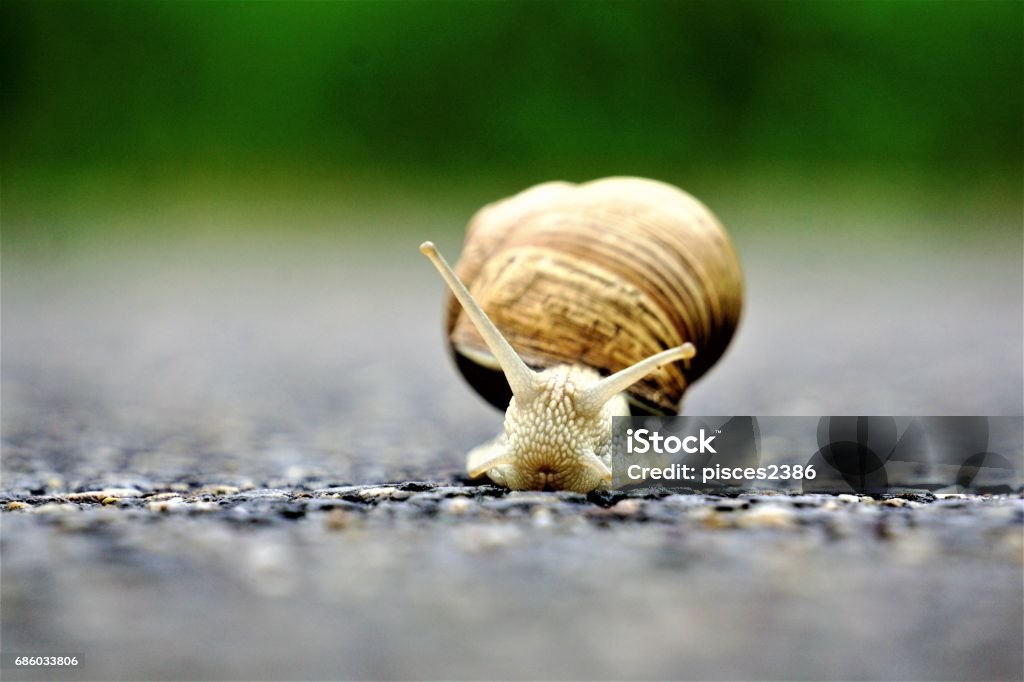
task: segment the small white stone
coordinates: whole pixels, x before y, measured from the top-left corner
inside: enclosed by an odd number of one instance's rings
[[[462,515],[469,511],[473,506],[473,502],[465,497],[455,497],[444,501],[443,508],[446,512],[455,515]]]
[[[218,496],[224,496],[233,495],[239,493],[240,491],[239,487],[230,485],[210,485],[200,489],[194,494],[208,494]]]
[[[364,499],[387,499],[402,500],[411,497],[412,493],[408,491],[404,491],[392,486],[382,486],[364,489],[359,492],[359,496]]]
[[[117,499],[129,497],[139,497],[143,494],[136,489],[130,488],[108,488],[100,490],[88,491],[77,493],[71,493],[65,496],[67,500],[74,502],[101,502],[108,498],[113,498]]]
[[[155,513],[167,512],[184,505],[184,500],[178,496],[174,496],[151,501],[147,505],[148,510]]]
[[[541,528],[546,528],[551,527],[554,523],[553,515],[550,509],[541,507],[534,510],[531,515],[534,527]]]
[[[777,505],[768,505],[762,504],[754,507],[748,511],[740,514],[737,520],[737,525],[746,528],[784,528],[793,524],[794,513],[790,509]]]

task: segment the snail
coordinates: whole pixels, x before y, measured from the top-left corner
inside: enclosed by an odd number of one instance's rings
[[[725,229],[703,204],[674,186],[649,179],[613,177],[577,185],[564,182],[543,183],[481,209],[470,221],[461,258],[453,270],[430,241],[420,247],[450,288],[445,325],[454,362],[467,381],[491,403],[506,410],[503,433],[467,454],[467,473],[472,479],[486,475],[495,483],[512,489],[589,491],[611,487],[612,416],[676,414],[685,390],[719,359],[733,336],[742,309],[743,283],[739,261]]]

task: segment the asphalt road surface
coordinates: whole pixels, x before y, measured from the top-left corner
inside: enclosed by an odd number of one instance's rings
[[[57,253],[5,253],[3,289],[2,652],[80,656],[78,669],[3,669],[4,679],[1021,679],[1024,508],[1018,470],[1007,479],[1008,496],[903,490],[890,499],[787,494],[581,496],[508,493],[461,479],[465,451],[498,431],[502,417],[470,392],[449,364],[440,333],[442,283],[415,248],[426,235],[409,228],[409,236],[368,243],[324,235],[284,240],[271,233],[137,240],[127,234]],[[815,415],[833,414],[1018,415],[1022,413],[1020,237],[830,236],[765,229],[736,236],[747,274],[748,305],[739,335],[723,360],[689,393],[683,408],[690,414]],[[450,238],[439,245],[452,257],[459,245]]]

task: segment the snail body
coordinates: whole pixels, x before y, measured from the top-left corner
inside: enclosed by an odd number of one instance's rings
[[[719,359],[733,336],[742,307],[743,285],[739,260],[721,224],[701,202],[669,184],[638,178],[609,178],[578,185],[561,182],[545,183],[483,208],[471,219],[461,258],[453,271],[429,242],[420,247],[450,285],[445,324],[454,361],[468,382],[491,403],[506,410],[504,434],[470,452],[467,465],[469,476],[486,475],[496,483],[515,489],[564,489],[585,492],[611,485],[611,417],[633,414],[675,414],[686,389]]]

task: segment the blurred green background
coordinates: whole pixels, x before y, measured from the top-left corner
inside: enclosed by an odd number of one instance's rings
[[[677,182],[714,206],[721,196],[777,196],[778,186],[798,200],[865,201],[895,193],[919,202],[955,195],[954,205],[1012,216],[1019,213],[1022,163],[1024,5],[1019,2],[187,2],[69,2],[5,0],[1,6],[4,242],[9,248],[31,236],[59,238],[86,228],[82,215],[122,210],[137,203],[190,200],[213,205],[232,196],[282,202],[332,201],[342,186],[364,201],[394,202],[396,196],[453,197],[451,229],[460,231],[470,211],[484,202],[547,179],[583,180],[610,174],[646,175]]]

